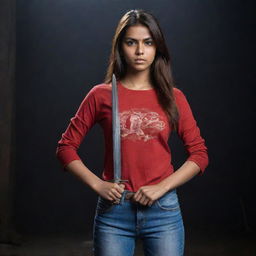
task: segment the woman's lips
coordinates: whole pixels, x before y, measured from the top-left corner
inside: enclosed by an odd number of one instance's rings
[[[144,59],[135,59],[135,63],[143,63],[147,60]]]

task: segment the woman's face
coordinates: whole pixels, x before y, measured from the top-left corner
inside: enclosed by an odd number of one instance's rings
[[[139,24],[129,27],[127,30],[122,42],[122,47],[124,58],[128,66],[128,70],[135,71],[149,71],[150,67],[154,60],[156,52],[156,47],[152,37],[148,28],[145,26]]]

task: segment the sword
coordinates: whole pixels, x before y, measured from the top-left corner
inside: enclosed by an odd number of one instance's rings
[[[121,139],[120,132],[120,120],[119,116],[118,99],[118,91],[117,87],[116,78],[114,74],[112,76],[112,123],[113,143],[113,161],[114,175],[114,179],[109,182],[120,183],[128,182],[130,181],[126,180],[121,179],[121,144],[120,137]],[[114,204],[119,204],[121,200],[117,200],[112,203]],[[134,194],[134,192],[130,192],[128,197],[132,197]],[[127,196],[128,192],[126,195]]]
[[[120,131],[120,123],[118,101],[118,93],[116,79],[115,75],[113,73],[112,78],[112,122],[113,142],[113,161],[114,175],[114,179],[110,181],[116,183],[121,183],[128,182],[128,180],[122,180],[121,177],[121,152]]]

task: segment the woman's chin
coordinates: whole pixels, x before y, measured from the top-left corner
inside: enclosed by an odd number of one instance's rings
[[[149,67],[144,65],[135,65],[131,67],[130,70],[132,70],[134,72],[139,72],[148,71],[149,69]]]

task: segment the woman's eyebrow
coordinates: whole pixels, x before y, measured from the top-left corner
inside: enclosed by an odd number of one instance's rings
[[[126,40],[130,39],[128,40],[139,41],[137,39],[130,37],[125,37]],[[141,40],[147,41],[145,40],[152,40],[152,37],[148,37]]]

